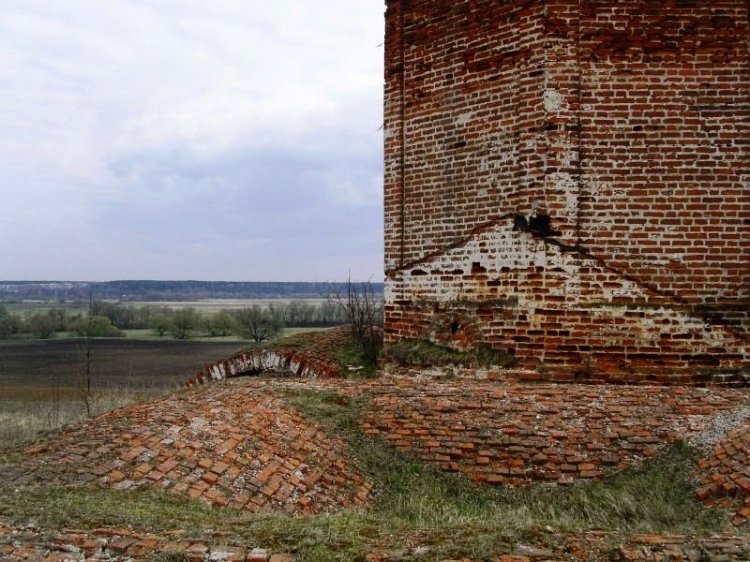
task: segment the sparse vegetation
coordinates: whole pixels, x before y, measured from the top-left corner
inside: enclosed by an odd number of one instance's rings
[[[271,339],[277,335],[283,328],[283,315],[278,313],[278,309],[270,308],[261,308],[258,304],[252,307],[234,311],[233,316],[237,328],[244,337],[258,343]]]
[[[0,305],[0,339],[43,339],[77,337],[107,338],[112,337],[143,337],[148,329],[153,336],[180,340],[214,338],[232,338],[239,340],[265,341],[280,334],[283,328],[324,328],[344,324],[344,311],[329,301],[320,299],[276,301],[266,299],[259,301],[218,301],[214,304],[207,302],[186,302],[175,304],[127,304],[93,300],[86,309],[82,303],[31,302],[10,304],[17,312],[11,312],[4,305]]]
[[[446,473],[404,455],[382,440],[365,436],[357,423],[360,405],[333,393],[296,390],[287,392],[287,400],[291,405],[322,423],[327,430],[345,438],[360,468],[381,492],[376,512],[409,524],[440,526],[447,522],[502,525],[505,532],[516,532],[549,526],[560,530],[577,531],[595,528],[611,531],[634,532],[709,532],[730,529],[725,513],[706,509],[696,500],[691,475],[695,462],[695,450],[680,442],[660,456],[646,462],[641,469],[623,471],[599,482],[571,487],[550,487],[538,486],[527,489],[515,489],[474,485],[465,477]]]
[[[409,339],[386,346],[382,355],[383,360],[397,363],[402,365],[422,367],[434,366],[457,365],[468,367],[487,367],[492,366],[509,367],[515,365],[515,358],[511,354],[485,346],[480,346],[468,351],[461,351],[438,345],[427,340],[415,339]]]
[[[155,532],[176,528],[185,529],[190,536],[199,536],[206,527],[250,544],[260,544],[273,550],[294,552],[298,560],[312,562],[362,560],[375,549],[423,547],[423,556],[404,554],[403,560],[439,560],[468,557],[483,560],[511,551],[519,543],[543,540],[551,544],[560,539],[557,532],[599,530],[620,533],[710,533],[731,531],[725,512],[706,509],[695,500],[690,476],[694,461],[693,450],[680,444],[636,470],[625,471],[593,484],[564,488],[502,489],[476,486],[462,476],[443,473],[419,461],[407,457],[383,441],[366,436],[356,423],[361,405],[333,393],[291,390],[285,393],[287,403],[319,421],[329,431],[347,440],[352,460],[375,486],[378,495],[371,511],[350,510],[338,514],[313,517],[295,517],[282,514],[242,514],[230,509],[209,508],[198,502],[155,491],[121,492],[88,488],[23,488],[16,491],[0,488],[0,515],[53,528],[69,527],[128,526]]]
[[[360,347],[355,344],[351,344],[337,350],[334,356],[342,371],[348,378],[370,378],[376,376],[377,372],[377,364],[372,362],[370,358],[364,353]]]
[[[0,446],[4,444],[17,444],[37,438],[40,432],[50,431],[75,422],[91,414],[105,412],[137,402],[152,399],[173,391],[179,387],[178,382],[164,383],[150,383],[136,380],[128,384],[111,385],[97,384],[87,396],[82,396],[82,389],[73,385],[70,381],[47,387],[17,386],[5,388],[0,391]]]
[[[373,286],[370,282],[356,282],[349,278],[343,288],[330,293],[329,300],[340,312],[341,317],[351,333],[353,341],[362,360],[371,370],[376,367],[383,344],[383,303],[378,299]]]
[[[93,376],[87,377],[85,371],[86,339],[57,339],[44,341],[0,341],[0,444],[20,442],[33,438],[40,431],[54,429],[77,420],[87,413],[81,392],[88,389],[92,413],[101,412],[133,402],[155,397],[173,390],[208,363],[229,356],[238,349],[238,342],[218,343],[159,341],[136,341],[125,339],[90,339],[89,372]]]

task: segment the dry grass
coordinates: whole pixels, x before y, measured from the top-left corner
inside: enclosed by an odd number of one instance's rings
[[[86,417],[87,413],[86,406],[82,392],[74,386],[41,387],[15,386],[0,389],[0,445],[12,445],[35,439],[39,433],[56,429],[68,424],[74,423]],[[137,402],[149,400],[173,391],[178,388],[177,384],[156,385],[134,381],[125,385],[95,386],[91,396],[94,415],[105,412]]]
[[[57,341],[0,341],[0,445],[33,439],[39,431],[52,430],[81,419],[86,413],[85,403],[77,381],[77,375],[81,370],[81,341],[61,340]],[[94,412],[103,412],[138,401],[150,399],[172,391],[210,362],[228,357],[240,346],[236,343],[164,342],[142,342],[122,340],[94,340],[92,360],[92,395]]]

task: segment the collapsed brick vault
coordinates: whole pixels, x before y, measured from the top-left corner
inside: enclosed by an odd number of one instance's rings
[[[387,0],[386,23],[385,152],[386,341],[424,337],[463,349],[482,344],[512,351],[522,363],[537,366],[549,378],[643,382],[747,382],[750,352],[750,28],[748,0],[546,0]]]

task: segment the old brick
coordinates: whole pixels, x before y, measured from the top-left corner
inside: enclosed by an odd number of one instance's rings
[[[420,337],[463,350],[481,344],[510,352],[527,370],[517,375],[523,380],[700,384],[743,383],[738,369],[749,366],[747,304],[750,232],[750,175],[746,123],[750,57],[747,50],[748,8],[746,0],[727,0],[720,8],[707,1],[670,2],[653,11],[642,3],[594,2],[515,3],[475,0],[411,2],[392,0],[386,14],[385,115],[385,257],[386,264],[385,341]]]

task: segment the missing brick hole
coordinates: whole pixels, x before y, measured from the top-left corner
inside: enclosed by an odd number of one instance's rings
[[[450,326],[450,330],[452,335],[456,335],[460,327],[460,323],[456,320],[455,320],[451,322]]]
[[[562,235],[560,231],[552,229],[552,220],[549,214],[537,214],[527,217],[519,213],[514,216],[514,223],[513,230],[519,230],[543,237],[550,237]]]
[[[473,262],[472,264],[471,273],[474,274],[486,273],[487,269],[486,268],[482,266],[480,262]]]

